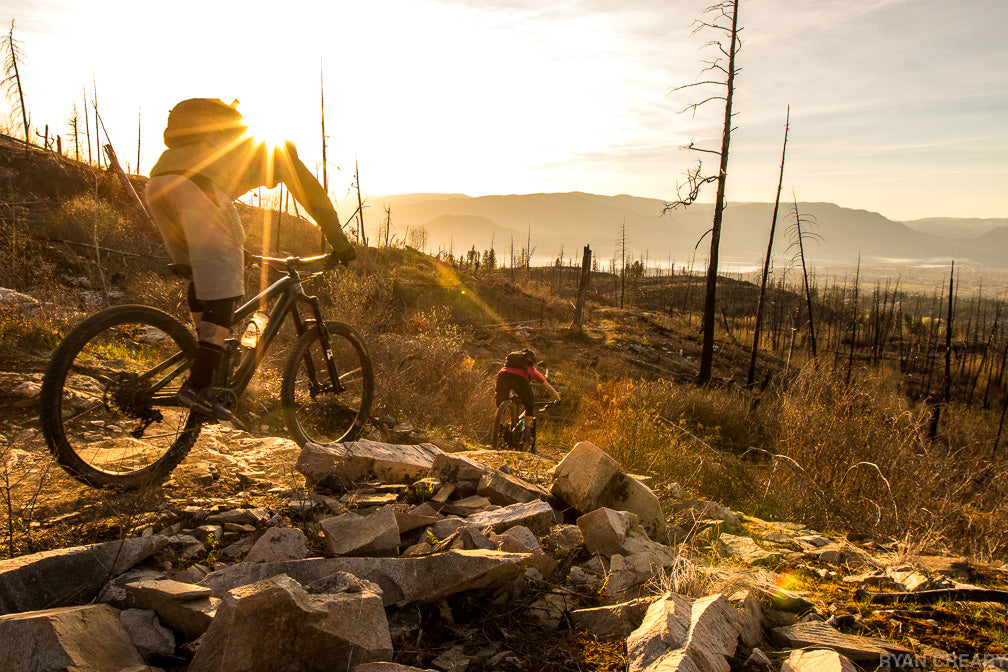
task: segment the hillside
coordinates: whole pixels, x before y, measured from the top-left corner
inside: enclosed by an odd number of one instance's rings
[[[952,655],[1008,655],[1005,609],[978,599],[1003,599],[1007,583],[1008,474],[996,421],[1006,399],[987,373],[990,399],[946,403],[934,436],[928,434],[934,406],[911,396],[935,354],[919,320],[885,340],[881,319],[864,322],[856,360],[841,302],[822,296],[822,358],[810,362],[798,295],[783,286],[772,292],[757,386],[743,387],[756,285],[722,278],[714,385],[697,388],[699,277],[592,273],[583,334],[569,330],[578,271],[565,267],[489,268],[439,259],[404,246],[361,248],[353,264],[311,280],[327,316],[354,325],[373,358],[377,390],[363,441],[301,448],[291,441],[277,390],[293,335],[284,332],[235,410],[236,422],[204,425],[194,446],[167,480],[135,493],[85,487],[52,461],[38,423],[39,384],[56,347],[76,323],[110,304],[142,302],[186,320],[183,282],[167,274],[159,240],[137,222],[113,176],[83,164],[0,144],[0,186],[11,207],[0,215],[6,247],[0,264],[0,552],[12,559],[0,562],[0,641],[21,636],[10,650],[32,652],[29,669],[59,668],[34,643],[54,615],[79,614],[86,640],[100,627],[128,662],[108,670],[153,665],[166,672],[197,672],[252,651],[263,669],[319,669],[329,655],[353,672],[511,672],[587,670],[656,672],[676,655],[707,661],[718,650],[717,670],[775,672],[808,649],[841,651],[854,661],[830,658],[841,669],[869,669],[915,653],[938,669]],[[564,399],[539,424],[538,454],[488,449],[495,374],[506,352],[527,346],[539,353]],[[97,456],[133,445],[126,424],[100,421],[83,426]],[[575,215],[645,211],[640,198],[579,195]],[[313,254],[319,245],[306,221],[283,219],[279,249]],[[241,215],[254,251],[275,250],[276,238],[262,233],[275,214],[244,206]],[[121,630],[130,619],[147,623],[145,651]],[[641,627],[646,623],[707,633],[690,640]],[[537,199],[576,231],[557,194]],[[463,212],[453,224],[490,228],[491,217]],[[391,659],[406,668],[352,666],[364,659]],[[640,652],[653,645],[669,655],[655,664]],[[246,289],[254,292],[263,278],[250,267]],[[979,357],[952,363],[985,370]],[[707,619],[722,619],[732,627],[706,629]],[[958,351],[980,353],[977,342],[965,341]],[[973,394],[959,379],[954,392]]]
[[[961,237],[975,238],[996,228],[1008,226],[1008,218],[967,218],[933,217],[902,222],[909,227],[927,233],[945,238],[953,239]]]
[[[624,224],[628,249],[634,259],[646,257],[653,266],[688,265],[695,255],[697,266],[706,257],[703,244],[695,253],[694,247],[711,225],[713,205],[700,203],[662,216],[663,201],[629,196],[603,196],[574,192],[570,193],[486,196],[420,195],[369,196],[368,230],[374,230],[390,207],[393,234],[405,239],[409,228],[424,227],[429,233],[428,250],[453,249],[457,254],[475,245],[480,251],[492,245],[500,258],[523,248],[530,239],[534,258],[547,262],[564,250],[564,256],[574,256],[587,243],[604,259],[619,255],[615,252]],[[810,246],[810,259],[819,266],[854,266],[859,256],[864,264],[898,263],[905,265],[957,262],[999,268],[1008,267],[1008,246],[977,237],[995,226],[999,220],[965,223],[958,220],[937,219],[908,223],[895,222],[875,213],[824,203],[798,202],[799,212],[816,223],[809,229],[821,237],[821,243]],[[723,263],[751,267],[762,265],[773,207],[770,203],[729,203],[725,216],[720,257]],[[791,203],[781,205],[774,256],[779,266],[790,260],[788,228],[793,221]],[[346,204],[340,214],[351,215]]]

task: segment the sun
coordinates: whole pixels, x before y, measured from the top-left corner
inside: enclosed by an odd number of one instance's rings
[[[282,146],[287,139],[287,121],[280,108],[269,105],[267,101],[254,101],[248,102],[239,102],[238,108],[249,127],[249,134],[256,140],[264,143],[269,147],[275,147]]]

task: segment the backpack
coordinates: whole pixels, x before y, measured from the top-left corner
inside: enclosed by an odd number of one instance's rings
[[[201,142],[212,142],[228,140],[246,130],[247,126],[240,112],[232,105],[228,105],[219,99],[196,98],[181,101],[170,111],[166,128],[164,132],[164,142],[169,149]]]
[[[535,364],[534,361],[529,361],[529,355],[524,351],[517,351],[507,354],[505,361],[505,367],[509,368],[526,369]]]

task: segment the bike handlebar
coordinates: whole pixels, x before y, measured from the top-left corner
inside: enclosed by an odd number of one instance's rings
[[[257,260],[262,264],[268,267],[285,272],[302,271],[310,273],[316,273],[335,268],[342,262],[334,253],[305,257],[290,256],[283,258],[275,258],[249,253],[245,253],[250,260]]]

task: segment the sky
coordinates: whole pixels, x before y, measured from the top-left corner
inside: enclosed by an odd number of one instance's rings
[[[716,156],[681,149],[684,144],[719,150],[724,102],[711,100],[693,114],[683,108],[721,90],[680,87],[705,78],[704,64],[716,55],[706,43],[721,36],[693,28],[712,0],[419,0],[235,1],[0,0],[0,18],[21,44],[19,72],[32,127],[67,134],[70,117],[95,99],[107,133],[123,163],[135,170],[146,173],[163,149],[161,136],[168,111],[179,100],[198,96],[240,100],[245,115],[293,140],[308,167],[321,167],[320,84],[324,86],[329,185],[335,200],[348,198],[356,161],[364,194],[463,193],[471,196],[576,191],[673,199],[685,172],[702,159],[704,173],[716,172]],[[790,125],[783,195],[873,211],[898,221],[930,217],[1008,217],[1008,45],[1008,1],[994,0],[740,0],[742,34],[727,182],[728,201],[774,201],[786,119],[790,106]],[[714,201],[712,188],[699,200]]]

